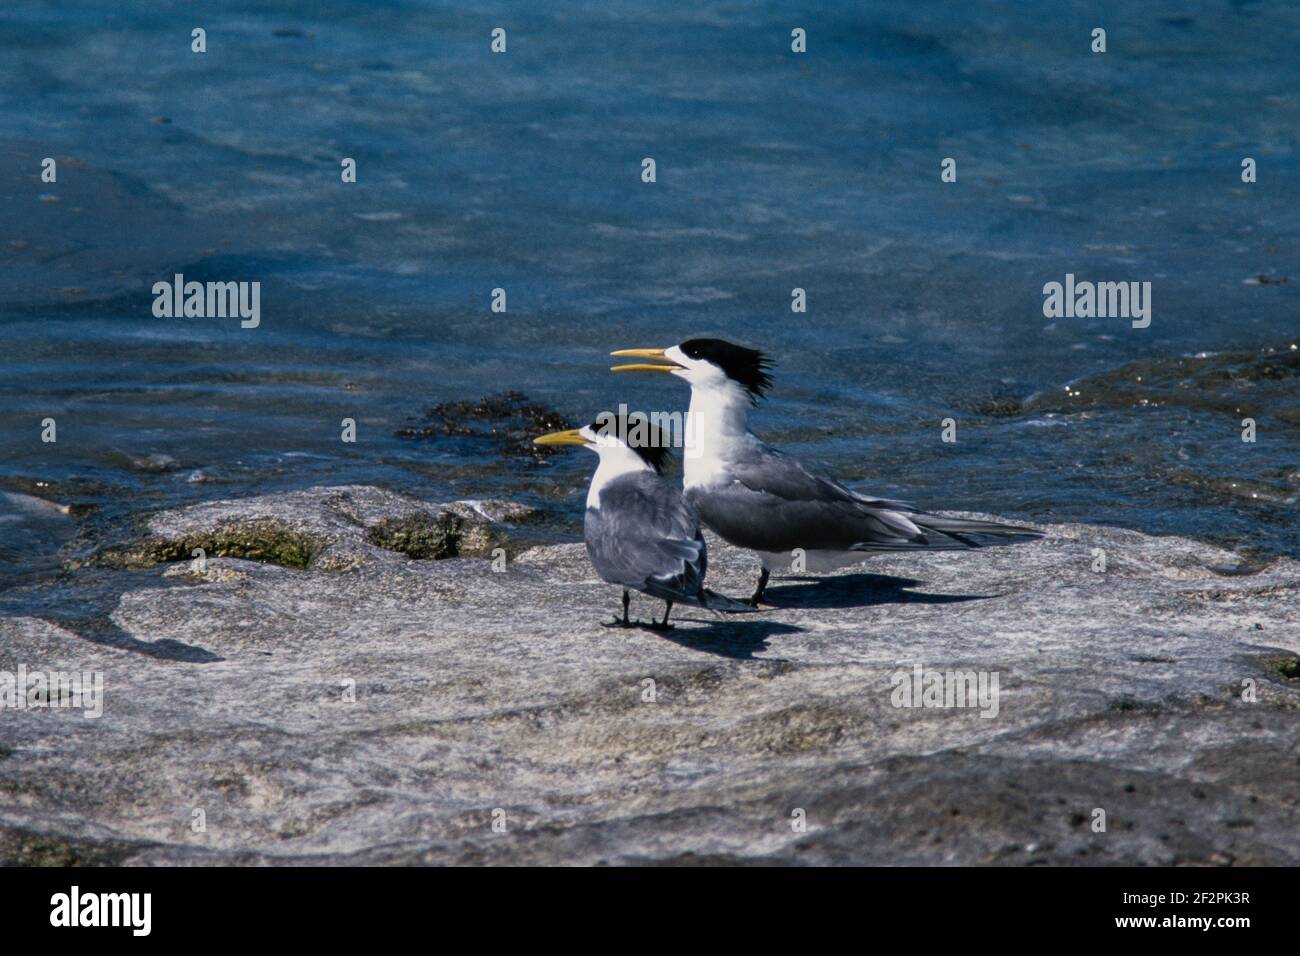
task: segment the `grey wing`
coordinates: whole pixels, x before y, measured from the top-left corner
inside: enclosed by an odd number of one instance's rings
[[[829,476],[808,468],[797,460],[757,441],[742,461],[730,463],[730,484],[687,494],[703,521],[731,543],[759,551],[788,552],[794,549],[844,551],[948,550],[969,548],[1038,536],[1032,530],[994,523],[951,518],[923,512],[903,502],[871,497],[851,490]]]
[[[701,604],[708,555],[696,514],[675,487],[656,475],[645,473],[616,479],[601,491],[601,508],[586,511],[585,536],[590,559],[602,579],[676,602]]]

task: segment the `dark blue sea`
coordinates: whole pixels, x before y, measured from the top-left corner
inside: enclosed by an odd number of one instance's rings
[[[686,386],[662,376],[611,376],[608,352],[714,334],[764,349],[778,362],[775,390],[752,418],[758,434],[874,492],[929,508],[990,511],[1015,519],[1101,523],[1215,541],[1254,561],[1300,552],[1300,5],[1239,0],[1096,2],[643,3],[550,1],[530,4],[373,0],[149,2],[5,0],[0,20],[0,609],[12,612],[77,599],[67,550],[118,533],[157,508],[319,484],[372,483],[428,498],[512,497],[553,511],[557,527],[578,529],[589,455],[534,456],[493,409],[530,402],[577,424],[621,403],[647,411],[685,408]],[[236,318],[155,318],[152,286],[179,273],[189,281],[260,282],[260,325],[246,330]],[[1071,274],[1078,280],[1151,282],[1151,324],[1140,329],[1123,317],[1045,317],[1043,286]],[[357,182],[341,182],[342,159],[356,160]],[[1091,52],[1093,28],[1106,29],[1106,53]],[[806,30],[807,53],[791,52],[793,29]],[[342,419],[356,421],[356,443],[340,441]],[[193,28],[206,30],[206,53],[191,52]],[[42,182],[42,159],[56,160],[57,181]],[[807,312],[791,311],[794,288],[806,290]],[[956,159],[956,182],[941,181],[943,159]],[[957,442],[940,440],[943,419],[957,423]],[[496,27],[506,30],[506,53],[489,48]],[[491,311],[493,289],[506,290],[506,312]],[[656,182],[641,181],[645,157],[655,159]],[[57,442],[42,441],[44,419],[55,420]],[[1255,420],[1256,441],[1242,441],[1243,419]]]

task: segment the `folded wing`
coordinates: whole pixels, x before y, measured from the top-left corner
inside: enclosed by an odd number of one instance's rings
[[[707,553],[696,515],[673,486],[650,472],[616,478],[601,490],[600,508],[587,510],[585,533],[588,552],[594,567],[604,580],[641,591],[666,600],[697,605],[705,603],[703,583],[707,569]]]
[[[903,502],[871,497],[851,490],[828,475],[813,470],[787,455],[758,442],[742,460],[728,463],[729,483],[704,489],[688,488],[686,496],[705,524],[733,544],[759,551],[787,552],[799,547],[808,550],[877,552],[923,550],[957,550],[1029,540],[1041,536],[1030,529],[990,522],[953,518],[924,512]]]

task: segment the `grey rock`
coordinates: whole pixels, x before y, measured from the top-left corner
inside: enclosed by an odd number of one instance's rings
[[[505,502],[464,501],[432,505],[389,491],[367,486],[322,487],[234,501],[219,501],[157,514],[149,520],[146,535],[126,546],[100,549],[91,561],[104,566],[137,569],[162,562],[187,560],[201,550],[201,557],[231,557],[315,570],[344,570],[374,559],[392,560],[392,551],[414,558],[435,559],[457,556],[489,557],[498,546],[508,551],[508,538],[499,526],[502,522],[530,520],[531,508]]]
[[[90,719],[73,710],[0,710],[0,863],[546,863],[731,862],[953,864],[1298,864],[1300,563],[1284,559],[1253,569],[1232,553],[1192,541],[1084,525],[1050,525],[1040,543],[974,552],[883,557],[825,579],[775,578],[762,613],[727,618],[683,608],[672,632],[608,628],[620,593],[596,579],[579,543],[521,549],[508,524],[529,521],[529,512],[499,503],[431,504],[372,488],[347,487],[220,502],[155,516],[145,536],[184,557],[192,541],[283,540],[259,561],[210,555],[204,567],[178,559],[149,586],[124,591],[111,617],[122,643],[93,642],[50,619],[0,617],[0,670],[96,670],[104,673],[104,716]],[[916,666],[998,673],[997,716],[971,708],[895,707],[893,676]],[[757,570],[749,557],[711,539],[710,586],[727,594],[748,594]],[[455,523],[453,557],[422,561]],[[487,553],[506,547],[505,570],[465,552]],[[633,611],[646,618],[663,605],[637,595]],[[1096,548],[1107,552],[1106,573],[1091,570]],[[1106,831],[1093,832],[1095,810],[1105,810]]]

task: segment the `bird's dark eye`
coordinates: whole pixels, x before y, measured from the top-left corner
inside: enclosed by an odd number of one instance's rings
[[[692,359],[700,359],[704,353],[704,342],[701,340],[691,340],[682,343],[679,347],[683,354]]]

